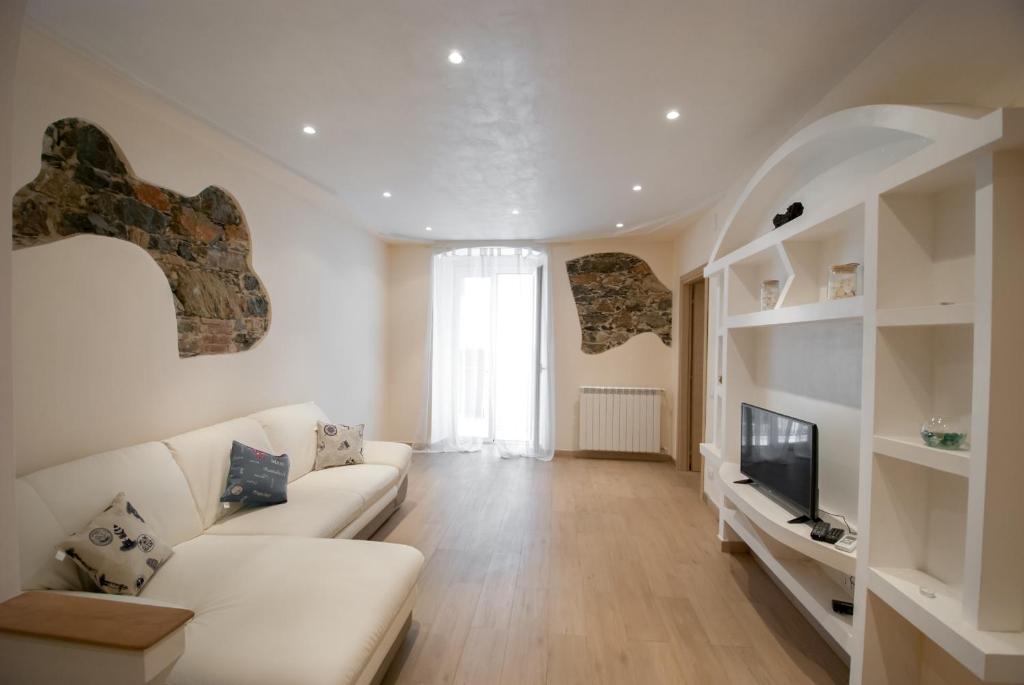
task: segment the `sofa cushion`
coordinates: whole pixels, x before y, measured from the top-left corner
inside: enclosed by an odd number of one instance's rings
[[[207,530],[207,534],[226,535],[283,535],[313,537],[333,537],[358,517],[365,507],[365,500],[360,494],[323,487],[327,484],[321,479],[309,478],[309,475],[288,485],[288,502],[270,507],[248,507],[218,521]]]
[[[78,566],[103,593],[121,595],[137,595],[173,552],[170,546],[162,541],[125,494],[121,491],[109,506],[97,515],[80,531],[63,540],[58,546],[58,556],[65,555]]]
[[[16,489],[23,589],[82,589],[70,563],[65,566],[53,560],[53,548],[65,537],[82,530],[95,515],[109,505],[118,492],[128,492],[159,538],[173,545],[202,534],[203,527],[187,482],[165,445],[152,442],[94,455],[44,469],[22,477]]]
[[[275,455],[234,441],[231,449],[229,469],[224,491],[219,499],[223,503],[239,503],[245,505],[272,505],[287,502],[289,459],[287,454]]]
[[[316,453],[316,429],[318,421],[329,421],[323,411],[313,402],[289,405],[274,408],[255,413],[249,416],[261,425],[274,449],[279,453],[288,453],[291,463],[289,480],[293,481],[313,470]]]
[[[411,463],[412,449],[407,445],[402,443],[375,441],[364,441],[364,459],[366,464],[380,464],[392,466],[398,470],[402,479],[407,472]]]
[[[416,548],[377,542],[262,536],[223,536],[205,535],[176,547],[175,554],[145,588],[142,597],[185,607],[197,613],[186,629],[187,650],[169,673],[168,684],[341,685],[353,682],[360,674],[413,589],[424,559]]]
[[[399,473],[394,467],[376,464],[358,464],[349,466],[313,471],[295,483],[304,482],[306,487],[319,489],[330,492],[344,492],[359,495],[364,501],[360,513],[374,503],[394,486],[398,484]]]
[[[259,450],[270,452],[274,451],[262,427],[256,420],[249,418],[240,418],[182,434],[164,441],[184,476],[192,493],[204,530],[227,513],[219,501],[226,483],[233,441],[238,441]]]

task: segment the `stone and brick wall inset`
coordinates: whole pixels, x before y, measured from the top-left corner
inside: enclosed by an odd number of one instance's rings
[[[266,333],[270,320],[270,301],[267,291],[251,265],[251,239],[240,205],[226,191],[211,185],[192,198],[136,179],[124,157],[112,139],[96,126],[73,117],[52,123],[44,134],[40,174],[15,194],[13,204],[13,249],[28,248],[87,233],[130,241],[145,250],[161,268],[173,293],[180,357],[242,351],[253,347]]]
[[[597,354],[621,345],[633,336],[648,332],[656,334],[668,347],[671,343],[672,292],[661,283],[644,260],[626,253],[611,252],[593,254],[566,261],[566,267],[582,330],[582,351],[587,354]]]

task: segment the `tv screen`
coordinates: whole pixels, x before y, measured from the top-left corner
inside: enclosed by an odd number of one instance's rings
[[[817,428],[815,424],[744,403],[741,406],[740,458],[741,472],[771,494],[813,520],[817,518]]]

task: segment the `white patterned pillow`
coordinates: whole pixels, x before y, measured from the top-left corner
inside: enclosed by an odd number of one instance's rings
[[[138,595],[147,582],[174,552],[170,546],[160,541],[135,507],[128,501],[125,492],[120,492],[106,509],[94,518],[85,529],[67,538],[57,546],[57,559],[71,558],[85,574],[105,593],[121,595]]]
[[[363,448],[363,438],[364,424],[349,426],[318,422],[317,435],[317,453],[315,466],[316,470],[333,467],[360,464],[364,463]]]

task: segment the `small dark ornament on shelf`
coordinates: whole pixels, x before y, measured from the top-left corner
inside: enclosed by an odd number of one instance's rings
[[[777,228],[797,218],[803,214],[804,206],[799,202],[793,202],[787,209],[785,213],[776,214],[773,219],[773,224],[775,228]]]

